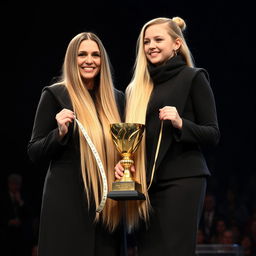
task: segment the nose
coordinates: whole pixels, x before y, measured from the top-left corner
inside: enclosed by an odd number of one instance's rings
[[[150,40],[149,47],[150,49],[155,48],[155,44],[153,40],[151,42]]]
[[[92,56],[91,55],[87,55],[85,61],[86,64],[92,64],[93,60],[92,62]]]

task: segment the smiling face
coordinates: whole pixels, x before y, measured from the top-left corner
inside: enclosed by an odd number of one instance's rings
[[[79,69],[80,74],[82,78],[85,83],[91,83],[99,72],[100,71],[101,61],[100,51],[98,46],[96,42],[92,40],[88,39],[81,42],[81,43],[78,50],[77,61]]]
[[[147,58],[152,64],[159,65],[165,62],[173,56],[175,51],[180,47],[181,42],[179,38],[178,37],[175,41],[168,33],[168,29],[167,24],[163,23],[164,24],[160,24],[150,25],[150,26],[146,28],[144,38],[144,51]]]

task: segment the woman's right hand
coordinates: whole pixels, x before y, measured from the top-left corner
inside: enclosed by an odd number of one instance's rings
[[[124,175],[124,167],[121,165],[120,160],[116,165],[114,169],[115,169],[115,178],[117,179],[121,179]],[[135,172],[135,168],[134,165],[132,165],[130,170],[134,173]]]
[[[58,126],[58,128],[60,137],[64,137],[67,134],[68,130],[69,124],[72,123],[75,117],[74,114],[74,112],[68,109],[63,108],[60,112],[56,114],[56,118],[55,116]]]

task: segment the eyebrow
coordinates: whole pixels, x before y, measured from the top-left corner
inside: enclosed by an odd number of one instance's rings
[[[163,35],[155,35],[157,36],[153,36],[153,38],[157,38],[161,37],[161,38],[165,36]],[[149,39],[149,37],[144,37],[144,39]]]
[[[78,53],[88,53],[88,51],[83,50],[79,50],[81,51],[78,51]],[[95,50],[97,51],[92,51],[92,53],[100,53],[100,51],[99,51]]]

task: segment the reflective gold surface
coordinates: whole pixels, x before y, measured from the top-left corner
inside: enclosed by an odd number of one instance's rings
[[[140,143],[142,139],[143,134],[145,127],[145,125],[137,123],[115,123],[110,125],[110,128],[113,141],[118,151],[122,157],[121,164],[124,168],[124,176],[120,180],[116,181],[112,184],[112,190],[115,191],[132,190],[136,190],[141,191],[141,187],[132,177],[130,169],[134,162],[132,158]]]
[[[112,137],[118,151],[122,154],[127,153],[131,154],[135,152],[137,149],[141,141],[145,126],[143,124],[133,123],[115,123],[110,125],[110,126]]]

